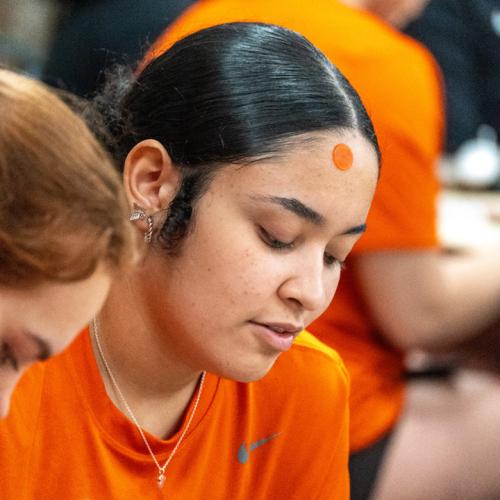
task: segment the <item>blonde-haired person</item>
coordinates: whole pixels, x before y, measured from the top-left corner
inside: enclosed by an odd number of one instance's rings
[[[120,186],[120,181],[107,155],[81,119],[60,99],[39,82],[5,69],[0,69],[0,389],[0,417],[8,412],[11,393],[24,370],[36,361],[61,351],[84,325],[100,308],[107,294],[113,274],[134,260],[133,235],[126,216],[128,208]]]

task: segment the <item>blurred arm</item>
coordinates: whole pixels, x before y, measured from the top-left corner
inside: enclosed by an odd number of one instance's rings
[[[374,319],[384,336],[394,345],[404,350],[418,348],[430,351],[447,350],[479,334],[500,319],[500,248],[492,248],[477,254],[453,256],[441,254],[437,251],[393,251],[366,253],[358,256],[354,263],[362,292]]]

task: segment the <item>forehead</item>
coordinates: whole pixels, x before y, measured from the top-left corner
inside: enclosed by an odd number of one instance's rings
[[[364,223],[376,185],[378,176],[378,162],[376,153],[368,141],[355,132],[347,133],[323,132],[316,135],[312,134],[293,142],[276,156],[247,166],[231,166],[222,169],[216,177],[209,191],[224,199],[236,198],[243,202],[273,196],[296,199],[321,214],[328,220],[334,220],[339,224],[348,224],[355,225]],[[352,166],[346,169],[342,169],[335,166],[333,157],[334,149],[338,144],[345,144],[352,152]]]
[[[370,143],[357,132],[338,133],[334,132],[323,132],[299,137],[289,142],[273,157],[247,166],[223,169],[221,173],[224,180],[230,184],[233,189],[239,190],[243,193],[253,189],[277,189],[283,191],[293,191],[307,197],[320,197],[324,194],[330,198],[333,192],[339,195],[351,192],[367,183],[373,185],[378,175],[378,162],[376,154]],[[334,159],[335,151],[339,146],[352,152],[352,165],[348,168],[339,168]]]

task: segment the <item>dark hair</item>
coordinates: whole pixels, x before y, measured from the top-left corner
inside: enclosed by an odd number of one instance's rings
[[[220,25],[199,31],[182,39],[147,65],[136,78],[124,78],[123,73],[111,80],[95,101],[106,120],[109,132],[106,142],[118,165],[122,165],[130,149],[140,141],[150,138],[161,142],[182,174],[182,181],[178,193],[170,205],[165,222],[159,233],[159,239],[168,250],[174,250],[187,231],[195,202],[203,193],[217,168],[228,163],[249,163],[280,154],[294,140],[309,132],[325,130],[356,130],[371,143],[380,161],[380,152],[373,126],[357,93],[336,67],[302,35],[279,26],[257,23],[238,22]]]

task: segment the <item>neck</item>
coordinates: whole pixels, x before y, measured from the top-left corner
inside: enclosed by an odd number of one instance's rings
[[[165,342],[165,336],[148,311],[147,302],[142,294],[138,293],[138,287],[132,276],[116,283],[111,291],[105,306],[97,319],[97,332],[104,357],[121,392],[142,428],[158,437],[165,438],[175,433],[179,427],[186,409],[196,388],[201,373],[180,362],[169,350]],[[93,344],[94,354],[109,397],[126,416],[130,417],[119,395],[114,387],[98,349],[93,335]]]

